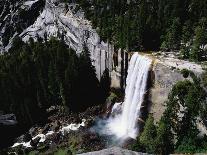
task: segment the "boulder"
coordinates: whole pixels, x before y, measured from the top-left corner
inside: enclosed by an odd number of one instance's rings
[[[0,125],[3,126],[7,126],[16,125],[17,124],[16,117],[14,114],[7,114],[5,115],[0,115]]]
[[[37,127],[32,127],[29,131],[29,133],[32,137],[36,135],[37,131]]]

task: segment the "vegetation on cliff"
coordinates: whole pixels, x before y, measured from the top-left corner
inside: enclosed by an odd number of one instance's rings
[[[166,104],[166,109],[160,121],[157,125],[154,125],[154,119],[150,114],[145,125],[144,130],[138,138],[137,143],[134,147],[135,150],[144,151],[151,153],[161,154],[178,153],[191,153],[202,152],[206,153],[207,143],[207,139],[206,135],[202,136],[199,136],[200,130],[199,132],[198,126],[199,120],[206,121],[206,114],[207,110],[206,103],[206,93],[202,86],[204,81],[202,81],[198,78],[191,72],[189,73],[193,81],[186,80],[177,82],[173,87],[171,92],[169,95],[168,100]],[[186,76],[186,70],[184,74]]]

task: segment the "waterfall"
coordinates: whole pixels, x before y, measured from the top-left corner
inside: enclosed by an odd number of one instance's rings
[[[139,55],[138,53],[134,53],[132,57],[131,58],[128,70],[128,73],[126,81],[125,98],[124,102],[122,105],[122,110],[121,114],[118,115],[113,118],[109,121],[108,126],[109,130],[120,138],[127,137],[136,138],[139,129],[138,129],[137,125],[139,114],[140,114],[141,106],[143,102],[145,93],[146,93],[146,89],[148,74],[151,64],[152,60],[144,56]]]

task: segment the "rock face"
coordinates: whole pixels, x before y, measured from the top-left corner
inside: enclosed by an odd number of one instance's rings
[[[17,0],[3,0],[5,1],[0,1],[0,52],[5,51],[4,47],[8,48],[11,43],[12,39],[13,38],[17,35],[19,34],[25,29],[34,23],[36,19],[39,15],[45,4],[44,0],[30,0],[26,1],[22,0],[15,1]]]
[[[156,56],[149,55],[151,56],[155,63],[154,63],[152,71],[154,75],[153,76],[153,86],[150,91],[152,107],[151,105],[149,112],[153,114],[154,117],[156,122],[160,119],[162,115],[165,110],[165,103],[167,100],[169,94],[174,84],[175,84],[179,81],[186,80],[183,76],[180,71],[183,69],[186,69],[192,71],[196,76],[200,76],[201,75],[203,71],[202,66],[193,62],[178,59],[175,55],[174,53],[164,53],[164,56],[163,54]],[[190,77],[189,80],[191,80]]]
[[[25,42],[29,40],[30,37],[34,38],[35,41],[37,38],[48,39],[52,36],[62,39],[64,39],[69,46],[74,49],[77,53],[81,53],[85,44],[87,46],[91,54],[91,58],[92,62],[96,69],[97,76],[99,79],[106,68],[110,71],[112,70],[112,61],[113,47],[110,45],[101,41],[100,38],[95,29],[93,29],[91,24],[88,20],[84,19],[84,13],[80,10],[77,9],[76,4],[72,3],[63,3],[59,0],[46,0],[44,8],[41,12],[41,7],[37,7],[36,4],[41,2],[42,0],[33,0],[24,2],[18,2],[18,5],[13,4],[8,2],[8,5],[4,7],[8,10],[12,7],[16,6],[14,12],[20,12],[22,9],[32,11],[34,7],[38,13],[40,10],[40,14],[30,14],[32,16],[32,21],[22,21],[24,18],[29,19],[31,18],[26,16],[29,12],[26,12],[26,15],[18,16],[20,13],[14,14],[14,15],[9,18],[11,22],[3,19],[5,17],[1,14],[0,19],[4,21],[0,26],[1,33],[0,34],[0,51],[6,50],[10,48],[12,42],[12,38],[18,34]],[[11,31],[9,37],[9,42],[7,45],[8,39],[4,44],[5,48],[3,48],[3,44],[4,36],[6,32],[6,26],[11,23],[13,29],[17,29],[19,23],[23,23],[25,27],[22,27],[23,31]],[[14,16],[15,14],[19,20],[13,20],[16,19]],[[8,12],[4,13],[9,16]],[[1,5],[5,6],[0,3]]]
[[[120,49],[114,53],[113,54],[113,70],[111,72],[111,87],[114,88],[120,88],[124,89],[126,87],[126,83],[125,83],[127,76],[127,72],[128,68],[129,58],[130,54],[125,51],[121,51],[121,49]]]
[[[124,149],[123,149],[119,147],[111,147],[113,148],[106,149],[99,151],[91,152],[80,154],[78,155],[149,155],[146,153],[140,153]]]
[[[155,121],[158,121],[161,117],[163,113],[165,110],[165,103],[167,100],[169,94],[174,84],[178,81],[184,80],[183,75],[179,72],[177,70],[173,70],[169,67],[159,62],[154,64],[152,71],[153,76],[152,79],[154,83],[152,88],[151,89],[150,94],[151,98],[150,100],[152,104],[150,108],[150,113],[152,113],[154,117]]]
[[[151,104],[148,109],[148,112],[153,114],[155,119],[155,121],[159,121],[162,115],[165,110],[165,103],[167,100],[169,94],[173,86],[177,81],[181,81],[185,79],[181,73],[180,70],[185,69],[192,71],[198,76],[202,74],[203,70],[201,65],[191,62],[183,60],[177,59],[174,53],[170,53],[168,54],[164,53],[165,55],[161,54],[157,56],[153,52],[152,54],[140,53],[147,56],[151,58],[154,62],[151,73],[151,80],[152,86],[149,90],[149,99],[148,99]],[[128,54],[127,58],[126,56],[122,58],[120,52],[113,54],[116,55],[116,61],[114,58],[114,69],[111,74],[112,80],[112,87],[119,88],[121,87],[120,82],[121,84],[121,75],[122,77],[121,71],[122,69],[127,70],[127,66],[125,65],[121,65],[121,63],[122,59],[126,59],[124,61],[126,64],[126,61],[130,60],[130,54]],[[126,72],[125,75],[127,75]]]

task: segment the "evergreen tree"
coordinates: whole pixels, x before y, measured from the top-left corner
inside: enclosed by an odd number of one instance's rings
[[[100,88],[102,93],[101,93],[103,97],[103,101],[104,100],[108,97],[110,92],[111,80],[109,75],[109,71],[110,70],[106,69],[103,74],[100,81]]]
[[[181,27],[180,24],[180,19],[178,18],[174,18],[176,19],[173,19],[172,25],[169,29],[166,37],[167,43],[168,50],[169,49],[178,49],[180,45],[180,39],[181,35],[180,28]]]
[[[171,153],[174,149],[173,146],[174,148],[173,140],[173,136],[170,130],[170,128],[167,122],[163,122],[165,121],[161,119],[158,125],[157,134],[157,136],[155,140],[156,152],[158,154],[167,155]]]
[[[197,28],[196,26],[195,33],[195,38],[194,42],[192,46],[192,50],[190,56],[192,57],[190,58],[197,61],[201,60],[201,53],[202,55],[200,47],[201,46],[202,38],[202,34],[204,33],[203,29],[199,26]]]
[[[191,48],[187,48],[179,45],[183,42],[185,46],[187,42],[191,44],[193,38],[193,32],[194,26],[199,25],[201,19],[206,16],[207,11],[206,6],[206,0],[191,1],[187,0],[176,0],[172,1],[168,0],[153,0],[143,1],[145,0],[137,1],[100,1],[98,0],[90,1],[77,0],[77,2],[86,14],[86,18],[92,21],[93,26],[97,29],[102,39],[110,41],[115,45],[117,49],[129,50],[130,49],[136,51],[157,50],[161,49],[165,51],[168,50],[174,51],[175,50],[182,50],[182,54],[184,55],[184,58],[189,58],[189,55]],[[197,47],[195,45],[194,51],[197,51]],[[205,32],[203,36],[206,34]]]
[[[139,138],[140,139],[140,143],[145,147],[147,152],[150,153],[155,153],[156,148],[155,143],[155,139],[157,135],[156,134],[156,126],[154,124],[154,117],[153,119],[152,115],[149,115],[147,120],[145,124],[144,130],[141,134]]]
[[[77,112],[82,111],[92,105],[96,105],[102,103],[100,99],[100,90],[99,81],[97,80],[94,67],[91,62],[89,52],[87,48],[86,48],[79,58],[74,51],[66,46],[63,41],[59,41],[52,37],[47,43],[41,42],[35,42],[31,38],[28,44],[23,42],[18,38],[14,43],[12,47],[8,53],[5,53],[0,56],[0,89],[2,93],[0,95],[0,109],[7,113],[15,113],[17,120],[23,128],[28,127],[36,123],[44,121],[46,118],[46,109],[53,105],[62,105],[65,111],[73,111]]]

